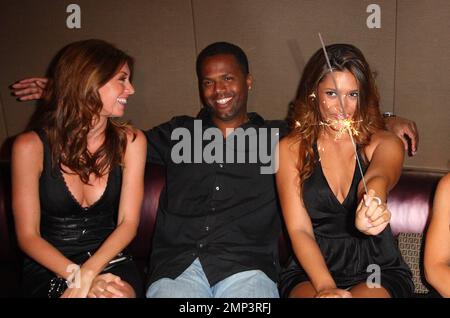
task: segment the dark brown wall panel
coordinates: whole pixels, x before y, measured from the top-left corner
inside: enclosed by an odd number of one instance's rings
[[[321,46],[316,33],[321,32],[327,44],[345,42],[355,44],[363,51],[377,75],[377,83],[380,89],[382,110],[394,110],[398,114],[415,120],[419,127],[421,138],[418,156],[406,160],[408,167],[439,169],[448,169],[450,148],[449,111],[447,98],[450,66],[449,41],[450,2],[443,0],[385,0],[381,1],[363,0],[227,0],[95,0],[68,1],[64,0],[2,0],[0,4],[0,64],[2,71],[0,77],[0,141],[23,130],[34,108],[33,102],[20,103],[10,96],[7,86],[13,81],[25,76],[43,74],[54,54],[65,44],[79,39],[100,38],[114,43],[134,56],[137,62],[134,78],[137,93],[130,100],[126,117],[139,127],[145,129],[181,114],[194,114],[200,109],[195,72],[195,58],[199,50],[212,42],[224,40],[239,44],[248,54],[255,83],[249,99],[249,110],[259,112],[268,119],[284,118],[290,100],[294,97],[304,64],[314,51]],[[81,6],[81,29],[67,29],[66,24],[66,8],[71,2]],[[377,4],[381,10],[381,28],[367,28],[366,20],[372,13],[366,11],[370,4]]]
[[[398,30],[397,35],[395,112],[412,119],[417,123],[420,133],[420,139],[419,152],[415,157],[406,159],[406,167],[450,170],[450,106],[448,98],[450,90],[450,2],[445,0],[418,0],[414,1],[398,0]]]

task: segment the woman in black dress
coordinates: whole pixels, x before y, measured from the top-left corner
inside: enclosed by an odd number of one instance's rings
[[[18,242],[25,255],[23,278],[24,295],[32,297],[102,297],[133,297],[141,294],[142,285],[135,264],[124,250],[135,236],[139,222],[140,208],[143,196],[143,180],[146,151],[146,139],[142,132],[113,118],[123,116],[128,97],[135,92],[130,80],[134,59],[110,44],[100,40],[86,40],[70,44],[61,50],[54,63],[44,99],[46,106],[39,121],[39,128],[19,135],[14,142],[12,157],[13,206]]]
[[[329,71],[322,48],[314,54],[305,67],[301,80],[293,117],[293,132],[281,141],[279,146],[280,164],[276,179],[285,221],[295,255],[281,274],[280,287],[282,296],[289,297],[409,297],[413,289],[410,271],[399,253],[389,226],[390,213],[386,206],[388,193],[398,180],[402,168],[404,152],[401,140],[385,130],[379,110],[379,99],[371,70],[360,50],[351,45],[337,44],[328,46],[327,50],[337,87]],[[349,131],[352,133],[369,192],[365,193],[360,171]]]

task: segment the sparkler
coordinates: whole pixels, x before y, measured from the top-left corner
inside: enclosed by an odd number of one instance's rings
[[[353,138],[353,134],[358,135],[358,131],[354,128],[353,124],[355,123],[353,120],[349,119],[345,111],[343,103],[343,97],[340,93],[338,87],[331,65],[321,33],[318,34],[322,47],[326,60],[329,70],[330,75],[333,81],[341,108],[343,119],[333,120],[332,122],[336,121],[335,122],[340,125],[341,129],[338,133],[341,133],[346,130],[348,133],[353,146],[357,163],[359,169],[366,194],[368,193],[368,191],[366,183],[362,169],[362,166],[358,156],[357,151],[356,145]],[[331,122],[327,123],[323,123],[326,125],[331,125]]]
[[[336,134],[335,139],[336,140],[340,139],[344,133],[349,132],[352,136],[357,136],[359,135],[359,131],[355,128],[355,124],[362,121],[354,121],[354,120],[350,118],[345,118],[347,119],[335,119],[333,120],[329,119],[325,122],[321,121],[319,125],[330,127],[340,127]]]

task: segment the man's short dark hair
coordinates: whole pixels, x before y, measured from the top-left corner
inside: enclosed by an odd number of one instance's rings
[[[248,61],[247,57],[244,51],[239,47],[233,44],[226,42],[216,42],[209,45],[202,50],[197,57],[196,66],[197,77],[200,79],[201,77],[201,71],[202,65],[205,59],[209,57],[217,55],[226,54],[234,56],[244,74],[247,75],[249,74],[249,70]]]

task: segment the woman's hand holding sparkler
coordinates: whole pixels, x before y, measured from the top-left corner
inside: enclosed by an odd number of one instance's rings
[[[386,204],[381,202],[381,199],[375,196],[375,191],[371,189],[368,193],[364,195],[358,207],[356,212],[355,223],[356,228],[363,233],[367,235],[377,235],[383,231],[386,227],[390,221],[391,217],[391,213],[388,209]]]

